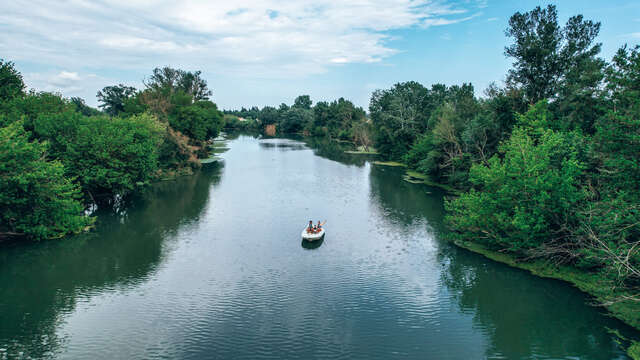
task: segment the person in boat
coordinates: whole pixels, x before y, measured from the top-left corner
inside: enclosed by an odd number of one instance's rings
[[[322,228],[322,227],[326,221],[321,223],[322,222],[318,221],[317,228],[319,232]]]
[[[309,223],[307,230],[308,233],[312,233],[313,231],[313,226],[314,228],[312,220],[310,220]]]

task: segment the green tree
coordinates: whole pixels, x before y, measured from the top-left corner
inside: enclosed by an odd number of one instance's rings
[[[201,100],[191,105],[183,106],[176,106],[172,114],[169,118],[169,124],[175,129],[195,140],[204,141],[217,136],[223,124],[223,115],[218,110],[216,105],[210,101]]]
[[[165,93],[165,95],[170,97],[176,92],[181,91],[191,96],[193,101],[208,100],[212,93],[208,88],[207,83],[201,76],[201,71],[190,72],[179,69],[174,69],[170,67],[154,68],[151,76],[145,81],[145,85],[150,91]]]
[[[104,87],[101,91],[98,91],[97,95],[98,101],[102,104],[98,105],[108,114],[112,116],[116,116],[125,111],[125,102],[136,94],[136,88],[121,84],[117,85]]]
[[[100,111],[91,107],[87,105],[83,99],[78,97],[73,97],[69,99],[76,107],[77,111],[86,116],[92,116],[99,115]]]
[[[310,110],[312,105],[312,100],[311,100],[309,95],[301,95],[295,98],[294,102],[293,107],[299,108],[301,109]]]
[[[513,69],[509,70],[507,81],[513,86],[522,88],[527,100],[532,104],[540,100],[556,96],[561,86],[575,86],[582,82],[589,86],[597,85],[598,78],[588,80],[580,77],[585,68],[597,63],[595,56],[600,52],[600,44],[593,43],[599,32],[600,24],[589,21],[585,21],[581,15],[574,16],[569,19],[565,27],[561,27],[558,23],[556,6],[550,5],[543,9],[537,6],[533,11],[522,13],[518,12],[509,19],[509,27],[506,31],[506,35],[514,39],[514,43],[505,48],[505,54],[515,60]]]
[[[24,95],[25,86],[21,75],[15,68],[14,64],[11,62],[6,62],[2,59],[0,59],[0,104],[8,101],[16,97]]]
[[[0,128],[0,186],[0,233],[23,234],[35,239],[55,238],[83,230],[93,220],[83,215],[84,208],[80,200],[80,189],[64,176],[65,171],[63,165],[58,161],[46,161],[46,144],[35,141],[30,142],[28,134],[19,121],[8,126]]]

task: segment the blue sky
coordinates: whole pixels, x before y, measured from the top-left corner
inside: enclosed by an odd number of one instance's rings
[[[167,65],[188,70],[201,70],[214,94],[213,99],[222,109],[291,103],[298,94],[309,94],[315,102],[345,97],[366,108],[372,91],[379,88],[387,88],[398,82],[414,80],[429,86],[434,83],[457,84],[471,81],[479,96],[491,81],[501,83],[511,63],[502,53],[509,40],[504,34],[509,17],[516,11],[528,11],[538,5],[557,4],[561,23],[576,13],[603,23],[598,41],[603,43],[602,57],[609,60],[619,46],[640,44],[640,1],[587,1],[565,0],[561,2],[474,0],[439,1],[419,0],[356,0],[348,1],[312,0],[284,1],[270,0],[202,1],[198,0],[174,1],[122,0],[97,1],[77,0],[59,1],[32,0],[0,2],[0,58],[15,62],[30,88],[83,97],[91,105],[97,105],[95,93],[104,86],[121,83],[141,88],[143,80],[154,67]]]

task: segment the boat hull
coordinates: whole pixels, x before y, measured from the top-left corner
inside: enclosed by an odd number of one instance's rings
[[[322,239],[325,234],[325,231],[326,230],[322,229],[318,232],[314,233],[309,233],[307,232],[307,228],[304,228],[301,235],[304,240],[311,241]]]

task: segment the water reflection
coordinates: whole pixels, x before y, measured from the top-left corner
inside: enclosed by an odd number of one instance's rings
[[[66,341],[56,333],[56,328],[68,313],[73,311],[78,300],[88,298],[97,293],[116,290],[136,285],[144,281],[152,274],[162,261],[166,245],[165,240],[183,224],[196,221],[207,203],[210,186],[220,180],[220,166],[213,166],[193,176],[158,184],[127,201],[128,207],[119,207],[115,210],[98,210],[95,231],[64,240],[30,244],[17,243],[5,245],[0,249],[0,347],[0,357],[14,357],[21,353],[28,357],[41,358],[55,355]]]
[[[588,300],[584,294],[562,282],[534,277],[526,272],[500,264],[490,263],[484,258],[460,249],[448,248],[442,256],[442,260],[445,265],[441,274],[443,282],[449,290],[461,312],[473,314],[474,324],[486,333],[490,341],[485,353],[485,357],[514,359],[525,358],[562,358],[569,354],[580,359],[622,359],[627,357],[618,347],[614,337],[605,330],[609,328],[617,328],[630,335],[633,331],[614,319],[605,317],[598,308],[585,305]]]

